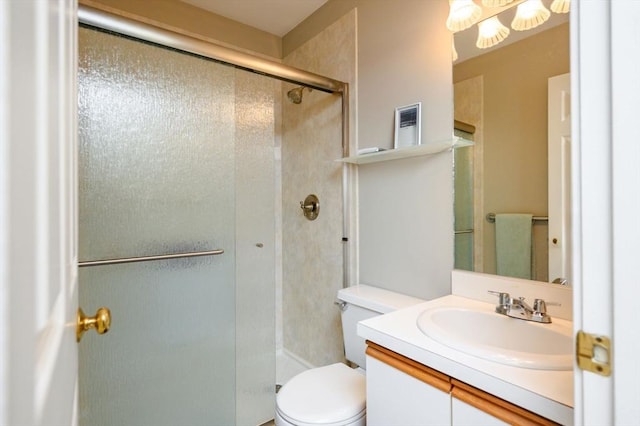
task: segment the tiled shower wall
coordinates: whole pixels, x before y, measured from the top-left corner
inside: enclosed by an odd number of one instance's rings
[[[337,291],[343,286],[343,259],[342,236],[343,212],[342,189],[342,164],[334,161],[342,156],[341,96],[321,92],[304,90],[302,104],[293,104],[286,99],[286,92],[295,86],[283,83],[282,162],[282,260],[283,264],[281,317],[282,321],[282,347],[311,365],[323,365],[343,360],[343,345],[339,311],[335,304]],[[317,36],[286,57],[284,62],[289,65],[350,83],[355,81],[356,58],[355,51],[356,11],[352,10]],[[300,203],[308,194],[316,194],[320,201],[320,215],[315,221],[309,221],[302,214]]]

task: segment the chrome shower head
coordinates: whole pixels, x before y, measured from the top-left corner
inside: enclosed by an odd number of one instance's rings
[[[295,104],[300,104],[302,101],[304,86],[300,86],[290,90],[287,92],[287,96],[290,101]],[[312,89],[308,87],[307,88],[310,92]]]

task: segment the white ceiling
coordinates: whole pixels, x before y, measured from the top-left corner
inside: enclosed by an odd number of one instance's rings
[[[184,2],[225,17],[282,37],[324,4],[328,0],[181,0]]]

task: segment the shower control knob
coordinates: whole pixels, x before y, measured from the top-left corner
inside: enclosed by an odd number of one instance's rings
[[[300,207],[303,211],[304,216],[309,220],[314,220],[318,217],[320,208],[318,196],[311,194],[305,198],[305,200],[300,202]]]

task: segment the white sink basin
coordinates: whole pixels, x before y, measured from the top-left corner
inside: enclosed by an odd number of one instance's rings
[[[438,307],[425,310],[417,319],[417,326],[425,335],[442,344],[465,353],[499,363],[533,369],[556,370],[571,370],[573,366],[573,341],[571,328],[553,324],[543,324],[512,318],[492,312],[456,307]]]

